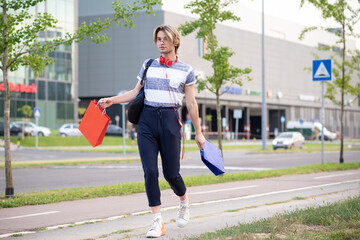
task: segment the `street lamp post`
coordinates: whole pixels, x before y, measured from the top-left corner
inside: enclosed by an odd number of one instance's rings
[[[123,148],[123,155],[126,156],[126,152],[125,137],[125,127],[126,123],[125,116],[125,106],[129,103],[121,103],[122,107],[122,126]],[[116,95],[121,95],[127,92],[126,90],[123,90],[121,91]]]
[[[266,150],[266,125],[267,121],[266,107],[265,88],[265,70],[264,51],[264,0],[262,0],[262,115],[261,124],[262,146],[262,150]]]

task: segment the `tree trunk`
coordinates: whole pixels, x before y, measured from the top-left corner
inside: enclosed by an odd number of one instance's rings
[[[341,96],[341,131],[340,150],[340,157],[339,161],[340,163],[344,163],[343,153],[344,145],[344,105],[345,79],[345,56],[346,52],[345,33],[345,26],[343,22],[342,27],[342,33],[343,45],[342,64],[342,77]]]
[[[219,148],[221,151],[222,156],[223,156],[222,143],[222,125],[221,112],[220,97],[219,88],[216,93],[216,100],[217,118],[218,136],[218,142]]]
[[[10,143],[10,93],[8,81],[8,47],[7,36],[8,32],[7,27],[4,28],[2,35],[3,40],[4,44],[4,51],[2,60],[4,89],[5,90],[4,113],[4,130],[5,152],[5,171],[6,183],[5,196],[6,198],[14,196],[14,190],[12,178],[11,160]],[[6,2],[4,2],[2,7],[3,9],[3,22],[4,26],[8,25],[7,22]]]

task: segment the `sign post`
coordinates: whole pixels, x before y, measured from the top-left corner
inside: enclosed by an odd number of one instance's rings
[[[312,73],[313,77],[313,81],[321,81],[321,122],[322,126],[321,133],[321,164],[325,163],[324,162],[324,81],[331,81],[332,76],[332,72],[331,63],[332,65],[331,59],[327,59],[323,60],[313,60],[313,69],[312,67],[313,72]]]
[[[242,117],[242,110],[240,109],[235,109],[233,115],[234,118],[236,119],[235,134],[236,145],[237,145],[238,133],[238,127],[239,119],[243,118]]]
[[[285,131],[284,130],[284,124],[286,120],[285,116],[281,116],[280,120],[281,122],[281,132]]]
[[[36,137],[35,135],[36,139],[36,146],[34,147],[38,148],[38,119],[39,119],[41,115],[41,111],[40,108],[36,108],[38,107],[34,108],[34,116],[36,120],[36,132],[35,130]]]

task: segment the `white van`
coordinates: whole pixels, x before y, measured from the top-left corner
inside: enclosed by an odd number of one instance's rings
[[[297,131],[302,133],[304,137],[308,140],[321,139],[321,132],[322,124],[319,122],[304,122],[300,123],[299,121],[289,121],[287,124],[287,131]],[[328,140],[332,141],[336,139],[337,137],[336,133],[330,132],[325,126],[324,129],[324,140]]]
[[[328,140],[332,141],[336,139],[337,137],[336,133],[330,132],[325,126],[324,129],[324,140]],[[321,139],[322,124],[319,122],[315,122],[314,125],[315,129],[319,131],[318,138]]]

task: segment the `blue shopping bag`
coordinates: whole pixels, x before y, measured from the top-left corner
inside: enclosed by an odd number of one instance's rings
[[[206,139],[205,138],[205,143],[204,148],[200,150],[201,158],[201,159],[206,166],[217,176],[225,173],[224,165],[223,160],[220,149],[216,147],[216,146]]]

